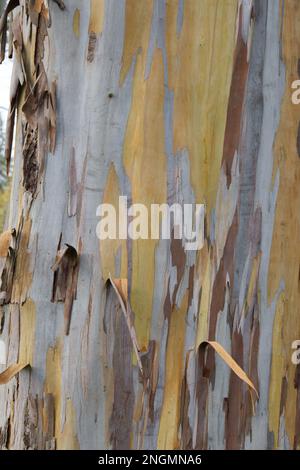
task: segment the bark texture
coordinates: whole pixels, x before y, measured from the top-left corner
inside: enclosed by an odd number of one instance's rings
[[[300,108],[291,103],[291,82],[299,78],[300,36],[300,2],[296,0],[51,0],[9,1],[13,14],[14,69],[11,93],[11,110],[7,128],[7,161],[9,165],[14,126],[16,139],[9,227],[1,242],[1,338],[7,345],[7,364],[1,370],[11,367],[0,385],[0,446],[4,449],[126,449],[223,449],[300,448],[300,373],[291,360],[291,343],[300,338],[299,236],[300,232],[300,168],[298,136]],[[206,203],[205,244],[201,251],[185,252],[179,240],[99,241],[96,236],[96,208],[102,201],[118,205],[118,195],[127,195],[132,203]],[[219,342],[245,371],[260,395],[256,398],[213,348],[202,347],[206,340]],[[130,330],[112,285],[106,282],[109,277],[128,279],[128,296],[134,324]],[[133,331],[136,336],[143,374],[134,350]]]

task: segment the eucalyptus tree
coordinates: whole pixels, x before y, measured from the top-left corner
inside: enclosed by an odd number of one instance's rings
[[[10,0],[1,20],[1,54],[5,53],[6,19],[12,10],[11,40],[6,43],[13,47],[14,65],[6,143],[7,166],[10,170],[12,139],[16,133],[9,229],[1,236],[1,338],[8,352],[0,377],[0,445],[9,449],[141,448],[177,449],[300,448],[300,369],[292,362],[293,343],[300,338],[299,240],[300,212],[299,108],[291,102],[291,83],[299,77],[299,0],[85,0]],[[187,251],[173,229],[172,239],[97,239],[97,207],[103,202],[117,207],[119,196],[125,196],[135,204],[205,204],[204,246],[198,250]]]

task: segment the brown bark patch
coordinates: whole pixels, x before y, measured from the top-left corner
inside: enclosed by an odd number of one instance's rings
[[[30,192],[34,195],[36,191],[38,182],[39,166],[37,156],[38,135],[38,131],[37,127],[33,128],[28,124],[25,127],[25,131],[23,149],[23,185],[26,191]]]
[[[89,34],[88,48],[87,59],[88,62],[92,63],[94,59],[96,45],[97,43],[97,35],[92,30]]]
[[[118,299],[114,292],[112,284],[108,283],[104,319],[104,332],[107,337],[108,355],[108,366],[111,371],[113,379],[109,389],[109,393],[107,398],[111,403],[108,427],[109,436],[108,437],[112,449],[124,450],[130,448],[134,402],[135,396],[133,387],[132,360],[133,344],[125,317],[123,313]]]
[[[225,133],[223,156],[223,163],[225,166],[225,171],[227,178],[227,187],[229,187],[231,183],[231,170],[235,152],[237,151],[239,145],[241,124],[244,99],[249,66],[247,60],[247,44],[244,43],[241,32],[242,24],[241,12],[239,22],[240,22],[236,48],[229,100]]]

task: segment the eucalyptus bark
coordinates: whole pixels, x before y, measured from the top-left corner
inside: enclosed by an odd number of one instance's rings
[[[300,109],[291,103],[291,83],[298,78],[300,8],[298,0],[103,0],[21,1],[14,8],[14,67],[6,155],[9,166],[13,128],[16,132],[9,228],[2,240],[1,337],[7,348],[7,361],[2,370],[12,367],[0,386],[0,444],[2,449],[180,449],[256,449],[300,447],[300,373],[291,360],[292,342],[300,338],[299,240],[300,226],[300,171],[298,127]],[[198,251],[185,251],[180,240],[98,240],[96,210],[101,202],[117,205],[120,195],[127,195],[131,203],[197,203],[206,205],[204,248]],[[259,393],[258,399],[215,350],[207,346],[207,339],[221,345],[247,375]],[[132,313],[133,327],[130,331],[116,294],[108,279],[128,279],[128,304]],[[138,342],[142,373],[134,349],[133,330]]]

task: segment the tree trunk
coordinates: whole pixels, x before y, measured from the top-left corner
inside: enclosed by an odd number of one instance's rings
[[[15,110],[15,157],[8,232],[2,237],[1,336],[7,347],[7,359],[0,387],[0,444],[2,449],[157,449],[235,449],[300,448],[300,374],[291,359],[292,342],[300,338],[299,240],[300,228],[300,157],[298,127],[300,111],[291,101],[291,83],[298,78],[300,47],[299,34],[300,8],[298,0],[67,0],[63,2],[19,0],[14,6],[14,67],[6,155],[9,163]],[[130,203],[192,203],[205,204],[205,244],[201,250],[185,251],[180,240],[97,240],[97,207],[103,202],[117,205],[119,195],[127,195]],[[112,283],[107,283],[108,277],[128,279],[128,301],[134,318],[130,330]],[[233,358],[258,390],[258,398],[234,370]],[[217,353],[206,341],[223,347],[232,358]],[[134,333],[140,350],[135,355]]]

